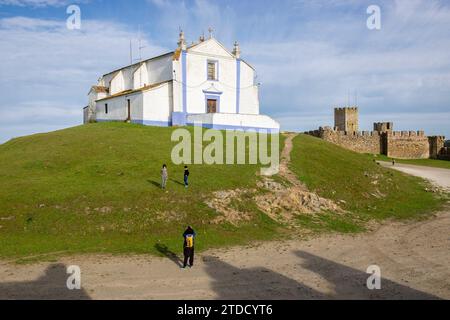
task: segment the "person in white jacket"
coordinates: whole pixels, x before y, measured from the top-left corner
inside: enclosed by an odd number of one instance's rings
[[[167,166],[164,164],[161,170],[161,176],[162,182],[161,186],[163,190],[164,188],[165,190],[167,182],[168,178],[168,173]]]

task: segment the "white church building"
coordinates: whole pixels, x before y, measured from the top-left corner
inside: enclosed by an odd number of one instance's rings
[[[255,69],[241,58],[239,45],[235,43],[233,51],[228,50],[211,35],[208,40],[201,37],[198,43],[187,46],[183,32],[181,32],[176,50],[114,71],[103,75],[89,93],[89,105],[84,108],[84,122],[123,121],[154,126],[174,126],[197,125],[220,130],[225,129],[266,129],[273,133],[278,133],[281,125],[267,115],[260,115],[258,85],[255,81],[256,77]]]

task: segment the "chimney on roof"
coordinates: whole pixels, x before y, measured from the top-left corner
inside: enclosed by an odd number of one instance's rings
[[[238,60],[240,57],[241,52],[239,44],[237,41],[235,41],[234,46],[232,53]]]
[[[179,39],[178,43],[177,43],[179,48],[182,50],[186,50],[186,45],[185,36],[183,30],[180,30]]]

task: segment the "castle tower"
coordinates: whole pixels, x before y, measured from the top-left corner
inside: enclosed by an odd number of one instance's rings
[[[353,132],[359,130],[359,112],[357,107],[347,107],[343,108],[335,108],[335,126],[336,130],[340,131],[344,131]]]
[[[394,127],[392,122],[376,122],[378,123],[374,123],[374,131],[383,132],[392,132]]]
[[[430,149],[430,158],[434,159],[438,159],[439,157],[439,155],[442,149],[444,149],[445,143],[445,137],[443,136],[431,136],[429,137],[428,137]]]

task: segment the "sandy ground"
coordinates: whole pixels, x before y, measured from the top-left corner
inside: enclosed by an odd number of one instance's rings
[[[41,263],[30,265],[15,265],[8,262],[0,262],[0,299],[443,299],[450,299],[450,208],[425,221],[411,223],[387,222],[370,233],[354,236],[330,235],[302,241],[270,242],[264,244],[209,251],[197,256],[194,269],[180,269],[181,260],[174,254],[168,253],[166,259],[147,256],[81,256],[61,258],[57,263]],[[412,172],[446,186],[450,183],[449,170],[415,167]],[[66,268],[70,265],[78,265],[81,269],[82,290],[69,291],[66,287]],[[366,286],[368,265],[380,266],[382,279],[380,290],[369,290]]]
[[[354,236],[333,235],[304,241],[273,242],[251,247],[243,247],[210,251],[198,256],[195,267],[191,269],[180,269],[180,261],[174,257],[158,258],[147,256],[114,257],[110,256],[84,256],[63,258],[56,264],[42,263],[31,265],[0,264],[0,299],[207,299],[425,299],[450,298],[450,212],[442,212],[432,219],[423,222],[411,224],[390,223],[369,234]],[[70,291],[66,289],[66,268],[70,265],[78,265],[81,269],[82,291]],[[366,268],[373,264],[379,265],[382,274],[381,290],[369,291],[366,286]]]
[[[413,165],[398,163],[394,165],[389,162],[379,161],[380,164],[386,167],[392,168],[403,172],[408,174],[413,175],[427,179],[433,183],[449,190],[450,190],[450,169],[428,167]]]

